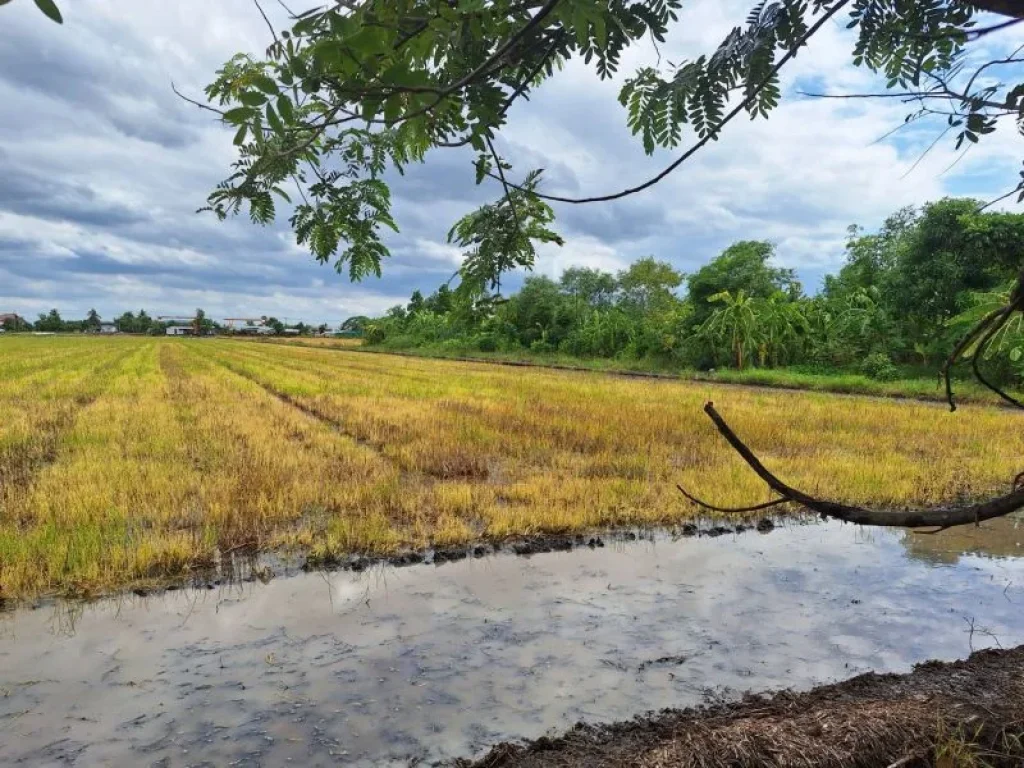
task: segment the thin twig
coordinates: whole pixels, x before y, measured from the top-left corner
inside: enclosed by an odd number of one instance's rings
[[[743,513],[761,510],[777,506],[782,504],[789,503],[788,499],[782,498],[751,506],[731,508],[721,507],[709,504],[696,497],[684,489],[681,485],[677,484],[677,488],[687,499],[701,507],[713,511],[727,513]]]
[[[280,43],[279,39],[274,28],[261,5],[259,0],[253,0],[253,2],[257,8],[271,34],[275,44],[279,45]]]
[[[212,112],[222,117],[224,115],[224,111],[215,108],[186,96],[179,91],[172,80],[171,85],[172,90],[179,98],[203,110]]]
[[[956,407],[952,389],[951,372],[962,354],[995,319],[1003,312],[1005,308],[1000,308],[989,313],[978,322],[956,345],[944,364],[939,375],[944,378],[947,401],[949,403],[951,412],[956,412]]]

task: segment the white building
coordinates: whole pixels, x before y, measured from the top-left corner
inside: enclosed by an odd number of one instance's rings
[[[99,326],[99,333],[104,334],[113,334],[118,333],[117,327],[114,323],[110,322],[102,322]]]
[[[166,330],[166,335],[171,336],[183,336],[192,335],[193,331],[192,326],[168,326]]]

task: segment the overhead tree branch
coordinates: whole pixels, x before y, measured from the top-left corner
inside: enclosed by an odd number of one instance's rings
[[[709,132],[657,175],[638,185],[613,193],[588,197],[577,198],[533,192],[540,198],[548,201],[575,204],[582,204],[611,201],[632,195],[652,187],[664,179],[711,141],[716,139],[721,129],[747,108],[773,79],[785,64],[789,62],[816,32],[820,29],[844,7],[848,4],[849,0],[840,0],[827,11],[800,39],[786,54],[779,59],[757,86],[749,91],[748,95],[723,117],[714,130]]]

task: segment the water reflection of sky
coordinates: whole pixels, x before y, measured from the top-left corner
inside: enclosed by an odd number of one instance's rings
[[[932,537],[925,546],[899,531],[869,531],[836,524],[787,526],[770,534],[633,543],[523,558],[504,556],[445,565],[291,577],[240,587],[17,613],[0,620],[0,730],[0,762],[51,763],[229,763],[374,764],[475,754],[495,741],[565,729],[575,722],[623,719],[654,708],[686,706],[747,691],[808,686],[869,671],[904,671],[923,659],[964,657],[973,646],[1024,643],[1024,559],[970,555],[944,559],[930,557],[931,552],[1000,550],[1012,536],[1005,530],[975,534],[996,543],[968,545]]]

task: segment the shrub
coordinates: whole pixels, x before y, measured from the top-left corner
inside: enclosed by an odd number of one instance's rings
[[[479,350],[483,352],[496,352],[499,348],[499,343],[497,337],[493,334],[480,334],[477,339],[476,345]]]
[[[859,372],[871,378],[881,381],[890,381],[898,378],[898,370],[888,355],[880,352],[876,352],[866,356],[859,366]]]

